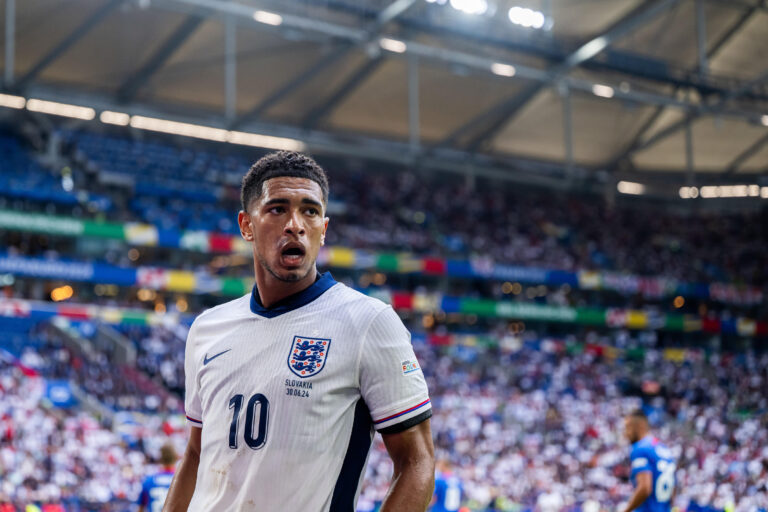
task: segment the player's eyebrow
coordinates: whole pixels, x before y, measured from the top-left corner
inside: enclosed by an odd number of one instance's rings
[[[314,199],[308,198],[304,197],[306,198],[302,198],[302,204],[308,204],[316,206],[320,208],[322,208],[322,204]]]
[[[268,206],[278,204],[289,204],[290,202],[288,199],[284,198],[274,198],[270,199],[264,203],[264,206]]]
[[[265,202],[263,206],[269,206],[279,204],[283,205],[286,204],[290,204],[290,200],[286,198],[272,198]],[[321,203],[314,199],[305,197],[301,201],[302,204],[308,204],[322,208],[322,203]]]

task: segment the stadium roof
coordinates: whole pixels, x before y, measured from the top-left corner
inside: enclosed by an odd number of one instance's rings
[[[768,171],[768,6],[765,0],[342,0],[217,1],[203,0],[6,0],[4,50],[5,92],[32,97],[302,140],[312,149],[409,162],[452,170],[533,181],[568,177],[676,182],[750,182]],[[542,12],[548,21],[542,30],[512,24],[507,12],[514,5]],[[487,7],[485,14],[471,16],[453,7]]]

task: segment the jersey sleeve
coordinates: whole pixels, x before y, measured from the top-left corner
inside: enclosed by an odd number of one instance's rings
[[[185,349],[185,413],[187,420],[190,425],[198,428],[202,427],[202,408],[199,394],[199,390],[197,374],[200,365],[200,361],[196,350],[195,335],[195,325],[194,322],[188,334]]]
[[[425,379],[411,345],[410,334],[392,308],[388,306],[376,315],[366,333],[361,350],[360,361],[360,385],[362,397],[369,409],[375,429],[384,434],[398,433],[418,424],[431,417],[432,411]]]
[[[630,456],[631,464],[631,478],[634,479],[639,472],[648,471],[652,471],[651,463],[651,459],[647,451],[640,448],[632,449]]]

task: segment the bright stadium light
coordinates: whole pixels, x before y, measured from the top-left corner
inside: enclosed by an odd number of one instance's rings
[[[23,109],[26,104],[25,98],[19,96],[3,94],[0,94],[0,106],[10,108],[19,109]]]
[[[718,198],[731,198],[754,197],[760,196],[764,197],[768,196],[768,187],[762,187],[762,189],[756,184],[747,185],[741,184],[736,185],[704,186],[700,189],[701,197],[705,199]]]
[[[634,195],[640,195],[644,194],[645,190],[645,185],[640,183],[625,181],[619,181],[617,184],[617,189],[620,193]]]
[[[486,0],[450,0],[451,7],[466,14],[475,15],[482,15],[486,13],[488,9],[488,4]]]
[[[491,66],[491,71],[495,74],[501,76],[508,77],[513,77],[516,73],[516,68],[511,65],[500,63],[493,63]]]
[[[234,131],[230,131],[228,135],[228,142],[235,144],[252,146],[278,150],[282,150],[297,151],[301,152],[306,150],[306,145],[301,141],[294,139],[279,137],[250,133]]]
[[[204,139],[222,142],[226,142],[228,138],[228,131],[223,129],[215,128],[206,126],[141,116],[133,116],[130,122],[130,126],[134,128]]]
[[[532,9],[516,6],[509,9],[508,14],[508,18],[513,23],[528,28],[540,29],[544,27],[546,19],[542,12],[533,10]]]
[[[615,90],[611,87],[606,85],[600,84],[596,84],[592,86],[592,91],[594,95],[599,97],[606,98],[611,98],[615,95]]]
[[[681,198],[686,199],[696,199],[699,195],[699,189],[694,186],[690,187],[681,187],[679,190],[679,194]]]
[[[768,126],[768,115],[765,115],[761,116],[761,124],[765,126]]]
[[[29,99],[26,103],[27,110],[36,112],[85,120],[91,120],[95,118],[95,110],[92,108],[55,102],[36,99]]]
[[[762,186],[760,193],[760,197],[764,199],[768,199],[768,187],[764,186],[763,188]]]
[[[283,22],[283,18],[278,14],[266,11],[260,10],[256,10],[253,15],[254,20],[261,23],[273,26],[280,26]]]
[[[382,49],[396,53],[403,53],[406,51],[407,47],[405,42],[399,40],[388,38],[382,38],[379,40],[379,44]]]
[[[130,122],[130,115],[125,113],[110,111],[103,111],[100,115],[100,122],[107,124],[111,124],[121,126],[127,126]]]

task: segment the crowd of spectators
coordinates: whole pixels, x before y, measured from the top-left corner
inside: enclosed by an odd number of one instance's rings
[[[648,347],[635,359],[564,348],[580,344],[538,339],[529,331],[526,344],[506,343],[496,331],[500,347],[416,347],[434,402],[433,428],[438,458],[448,463],[465,484],[465,503],[472,511],[616,510],[630,495],[628,445],[621,437],[622,416],[644,403],[657,434],[671,449],[678,463],[676,505],[692,510],[699,506],[744,512],[768,509],[768,354],[748,352],[733,354],[689,350],[681,361],[665,359],[663,351]],[[320,157],[331,178],[332,218],[326,242],[330,245],[461,258],[484,256],[499,263],[569,270],[614,270],[700,282],[733,281],[762,286],[768,283],[768,209],[738,214],[677,213],[649,204],[611,204],[601,197],[527,189],[479,180],[475,186],[443,175],[372,168]],[[177,413],[183,391],[184,326],[121,327],[117,328],[137,349],[136,366],[118,365],[108,351],[80,352],[45,328],[33,333],[39,343],[27,347],[16,364],[0,360],[0,504],[61,504],[68,510],[131,510],[144,475],[152,471],[159,446],[170,439],[181,454],[187,437]],[[153,223],[164,229],[206,229],[235,234],[239,177],[258,154],[219,155],[221,148],[193,149],[161,141],[143,142],[120,137],[72,132],[64,135],[64,154],[75,164],[65,177],[33,163],[14,137],[0,139],[0,150],[27,171],[10,175],[0,188],[0,208]],[[32,374],[70,381],[109,411],[147,411],[129,437],[113,419],[97,419],[83,408],[57,409],[46,405],[42,380]],[[393,468],[377,436],[359,505],[360,510],[375,510],[385,494]],[[46,182],[45,199],[30,192]],[[579,299],[595,305],[593,298],[580,294]],[[608,343],[619,347],[623,341],[615,337]]]
[[[460,177],[405,169],[392,169],[319,156],[330,177],[332,212],[327,244],[390,251],[404,251],[448,257],[487,256],[500,263],[573,270],[580,269],[613,270],[643,275],[666,276],[694,282],[732,281],[761,286],[768,282],[768,232],[765,209],[731,213],[686,210],[683,214],[668,207],[641,201],[612,203],[600,196],[527,188],[517,185],[479,180],[471,187]],[[236,212],[239,208],[239,179],[261,153],[249,153],[213,146],[200,149],[176,146],[168,142],[131,140],[128,136],[109,136],[83,132],[64,132],[66,153],[79,163],[70,185],[87,196],[109,197],[109,201],[78,206],[62,205],[58,210],[83,215],[102,215],[110,221],[140,221],[155,224],[164,229],[203,229],[237,234]],[[99,213],[96,204],[104,204],[109,211]],[[10,186],[5,197],[18,197]]]
[[[423,346],[418,352],[433,397],[434,411],[432,425],[437,457],[448,461],[465,486],[466,502],[472,510],[587,510],[586,502],[597,503],[600,510],[615,510],[630,497],[628,442],[622,438],[624,416],[643,403],[638,390],[658,388],[656,395],[644,397],[655,435],[668,445],[677,460],[678,491],[674,503],[682,510],[702,507],[749,512],[768,509],[768,354],[745,353],[738,355],[690,353],[687,362],[666,361],[659,350],[648,350],[640,361],[612,360],[587,352],[580,354],[565,351],[559,343],[545,342],[536,350],[528,348],[509,354],[493,350],[475,355],[470,361]],[[393,468],[379,439],[371,455],[361,506],[371,511],[384,497]]]
[[[45,405],[44,380],[3,359],[0,364],[0,506],[4,512],[31,510],[28,506],[39,506],[44,510],[74,512],[131,512],[145,475],[159,469],[158,459],[160,447],[169,441],[182,451],[187,440],[184,429],[158,415],[144,415],[138,438],[129,438],[82,409],[53,409]]]
[[[674,503],[683,510],[701,506],[738,512],[751,512],[768,508],[768,354],[749,352],[734,354],[687,350],[683,359],[664,358],[664,352],[648,347],[631,358],[615,357],[588,350],[571,340],[536,339],[529,335],[524,343],[490,348],[415,346],[426,375],[434,405],[432,425],[438,459],[447,461],[465,485],[465,505],[474,511],[588,510],[591,502],[604,510],[614,510],[630,496],[628,445],[622,435],[622,416],[644,403],[654,427],[654,434],[669,446],[677,461],[678,491]],[[102,424],[81,409],[49,409],[43,408],[39,381],[6,362],[0,368],[0,503],[45,502],[65,504],[71,510],[129,510],[127,503],[136,498],[142,477],[153,468],[154,450],[169,438],[183,451],[186,434],[182,426],[170,427],[169,414],[143,415],[139,435],[129,443],[113,425]],[[358,510],[375,510],[386,492],[393,467],[378,436],[371,455]],[[57,366],[72,365],[67,350],[44,342],[40,351],[21,360],[35,365],[43,375]],[[180,336],[162,327],[145,330],[124,330],[139,336],[139,345],[152,346]],[[69,374],[70,378],[82,384],[86,376]],[[181,362],[182,352],[172,355]],[[152,350],[142,349],[145,358]]]
[[[141,373],[143,360],[138,361],[138,368],[127,365],[115,363],[109,351],[101,349],[89,351],[77,350],[77,346],[65,343],[63,334],[45,324],[41,324],[34,330],[35,345],[26,347],[20,357],[20,363],[49,379],[63,379],[73,383],[104,406],[114,411],[126,410],[153,413],[180,412],[182,408],[180,398],[183,387],[171,388],[172,394],[165,386],[151,380],[153,373]],[[174,352],[174,371],[183,373],[183,342],[181,351]],[[89,322],[81,322],[87,328],[78,330],[78,334],[84,330],[94,331],[96,327]]]

